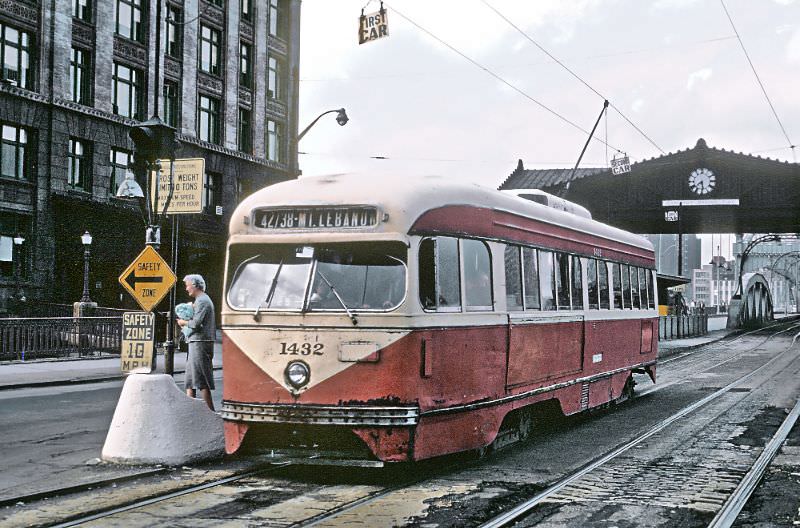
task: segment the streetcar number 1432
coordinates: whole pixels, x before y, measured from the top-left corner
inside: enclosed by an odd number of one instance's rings
[[[313,343],[305,342],[301,343],[291,342],[292,343],[284,342],[280,342],[281,348],[279,355],[323,355],[324,344],[320,343]]]

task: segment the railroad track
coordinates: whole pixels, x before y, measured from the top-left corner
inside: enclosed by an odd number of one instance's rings
[[[687,406],[656,424],[643,433],[556,482],[527,500],[480,525],[483,528],[498,528],[512,526],[529,516],[535,508],[587,475],[619,457],[680,420],[726,395],[785,357],[786,353],[792,349],[793,341],[791,345],[757,368],[692,404]],[[800,414],[800,402],[799,400],[759,457],[741,481],[734,492],[726,501],[709,526],[719,528],[731,526],[751,495]],[[757,348],[774,336],[796,330],[800,325],[796,324],[772,334],[752,349]],[[728,358],[714,366],[730,362],[733,358]]]

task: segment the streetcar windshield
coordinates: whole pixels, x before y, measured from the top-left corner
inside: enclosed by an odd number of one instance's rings
[[[277,310],[330,311],[384,311],[396,308],[404,300],[406,283],[406,246],[401,243],[370,242],[366,243],[326,244],[301,246],[291,245],[232,246],[230,259],[228,303],[233,309],[258,311]]]

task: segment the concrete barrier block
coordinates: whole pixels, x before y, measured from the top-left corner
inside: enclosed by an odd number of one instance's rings
[[[150,464],[179,465],[223,456],[224,451],[223,419],[209,409],[202,400],[190,398],[178,388],[171,376],[164,374],[131,374],[125,381],[102,451],[102,460],[125,464]]]

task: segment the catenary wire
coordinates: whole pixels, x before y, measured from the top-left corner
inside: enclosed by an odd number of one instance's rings
[[[616,106],[609,99],[599,92],[565,64],[537,42],[518,26],[498,10],[486,0],[480,0],[485,5],[545,54],[563,68],[586,87],[604,100],[609,100],[609,105],[630,125],[653,146],[664,155],[665,151],[657,144]]]
[[[759,76],[739,33],[725,4],[724,0],[719,0],[745,56],[765,98],[791,150],[794,156],[795,150],[795,146],[791,140],[782,122],[779,117],[762,81]]]
[[[536,99],[498,74],[481,64],[439,37],[410,18],[398,10],[393,6],[389,7],[402,18],[416,27],[423,32],[480,69],[551,114],[587,135],[589,135],[589,131],[569,119]],[[605,140],[595,136],[594,135],[592,139],[605,144]],[[611,145],[609,147],[618,152],[622,153],[623,151]]]
[[[370,75],[362,75],[346,77],[311,77],[298,79],[301,82],[340,82],[384,80],[413,77],[431,77],[452,76],[454,71],[438,69],[427,71],[411,71],[398,73]],[[662,46],[600,54],[577,57],[573,59],[578,61],[608,58],[657,51],[663,49],[672,49],[679,46]],[[735,35],[683,42],[681,46],[693,47],[702,44],[726,41],[736,39]],[[502,69],[510,69],[527,68],[544,64],[548,64],[553,61],[537,61],[528,63],[508,63],[498,66]]]

